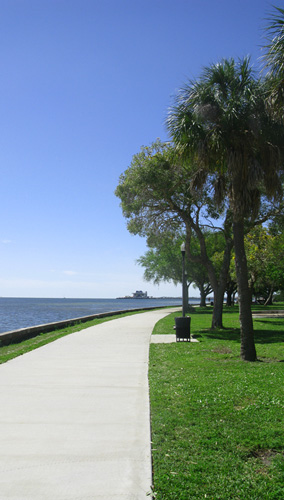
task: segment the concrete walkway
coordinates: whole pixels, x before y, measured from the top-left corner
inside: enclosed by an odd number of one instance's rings
[[[151,484],[151,458],[148,383],[147,377],[149,342],[154,323],[174,310],[158,310],[112,320],[65,337],[0,366],[0,500],[94,500],[98,499],[117,500],[146,500]]]

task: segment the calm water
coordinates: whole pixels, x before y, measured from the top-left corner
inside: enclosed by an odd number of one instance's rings
[[[158,306],[181,306],[181,299],[83,299],[59,299],[29,298],[0,298],[0,333],[17,329],[69,319],[82,317],[103,312]],[[190,303],[199,303],[199,299],[190,299]]]

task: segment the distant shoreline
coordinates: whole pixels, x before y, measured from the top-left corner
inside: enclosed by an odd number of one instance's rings
[[[116,300],[126,299],[128,300],[132,299],[130,300],[182,300],[182,297],[167,297],[169,296],[155,297],[150,296],[144,297],[139,297],[125,296],[123,297],[117,297]]]

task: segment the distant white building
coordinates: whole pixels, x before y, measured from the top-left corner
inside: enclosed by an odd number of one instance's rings
[[[147,291],[145,292],[141,291],[137,291],[132,294],[133,298],[139,299],[143,299],[148,298]]]

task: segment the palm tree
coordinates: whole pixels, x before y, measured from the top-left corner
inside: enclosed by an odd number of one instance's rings
[[[275,9],[268,19],[269,24],[265,29],[265,31],[267,42],[266,46],[264,47],[265,53],[264,59],[265,63],[265,69],[268,69],[268,74],[270,103],[279,116],[283,119],[284,89],[284,9],[275,6]]]
[[[193,182],[203,182],[207,174],[215,175],[215,192],[217,201],[228,198],[233,217],[233,229],[236,270],[240,311],[241,341],[241,358],[250,361],[256,360],[251,309],[251,298],[248,283],[248,275],[244,241],[245,223],[257,215],[261,199],[261,193],[265,190],[268,196],[275,196],[281,192],[281,185],[277,173],[281,158],[279,145],[284,137],[283,130],[267,113],[265,103],[265,92],[263,84],[255,79],[249,64],[249,60],[246,58],[237,62],[232,59],[205,68],[200,80],[191,82],[183,88],[177,96],[174,105],[169,112],[167,123],[169,131],[177,148],[199,166],[199,174]]]

